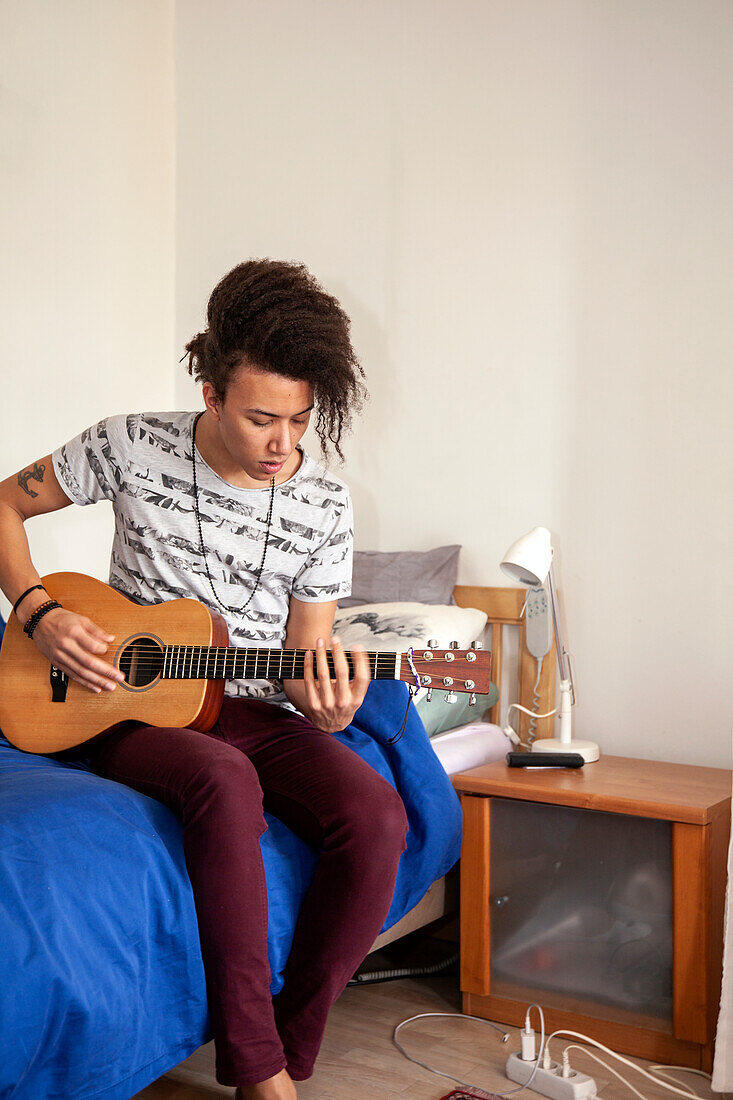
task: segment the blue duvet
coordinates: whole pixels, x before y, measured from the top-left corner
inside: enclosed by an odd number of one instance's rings
[[[97,777],[84,766],[20,752],[0,737],[0,1098],[18,1100],[72,1100],[95,1097],[126,1100],[210,1039],[205,987],[193,900],[183,855],[181,826],[174,814],[161,804],[122,785]],[[411,705],[404,737],[392,747],[386,743],[402,723],[407,699],[404,683],[373,682],[352,726],[337,736],[398,789],[407,810],[410,831],[385,929],[395,924],[456,861],[460,850],[461,815],[458,800]],[[261,840],[269,893],[269,949],[274,991],[279,990],[300,903],[314,870],[316,853],[269,814],[268,829]]]

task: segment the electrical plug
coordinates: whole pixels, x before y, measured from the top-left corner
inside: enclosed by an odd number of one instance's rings
[[[535,1031],[530,1027],[529,1013],[527,1013],[524,1029],[520,1032],[521,1042],[521,1059],[525,1061],[534,1061],[536,1056],[535,1047]]]
[[[515,730],[508,724],[503,731],[506,737],[516,746],[521,746],[521,740],[519,736]]]

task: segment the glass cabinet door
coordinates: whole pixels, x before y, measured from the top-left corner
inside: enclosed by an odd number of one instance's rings
[[[544,1005],[627,1022],[631,1014],[639,1023],[647,1017],[652,1026],[666,1030],[672,1026],[673,908],[672,829],[671,822],[493,797],[491,808],[490,845],[490,983],[492,996],[540,999]]]

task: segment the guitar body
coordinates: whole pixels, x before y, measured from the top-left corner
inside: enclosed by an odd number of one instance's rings
[[[10,742],[22,750],[38,753],[53,753],[75,747],[128,720],[155,726],[191,727],[203,731],[211,729],[220,711],[224,693],[224,680],[152,678],[150,683],[141,683],[145,675],[133,676],[110,692],[93,693],[72,680],[56,687],[57,701],[53,701],[54,690],[50,665],[32,640],[27,638],[17,617],[11,614],[0,649],[0,729]],[[45,590],[65,608],[88,617],[114,638],[103,658],[117,668],[124,667],[124,656],[141,637],[187,646],[227,646],[228,632],[224,620],[194,599],[178,599],[154,605],[137,605],[102,582],[83,575],[69,572],[52,574],[43,579]]]

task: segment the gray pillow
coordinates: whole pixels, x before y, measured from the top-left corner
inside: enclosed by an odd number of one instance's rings
[[[353,565],[352,594],[338,601],[339,608],[347,608],[369,603],[398,602],[414,602],[433,605],[453,605],[453,589],[456,583],[460,545],[448,545],[424,552],[405,551],[401,552],[383,552],[355,551]]]

